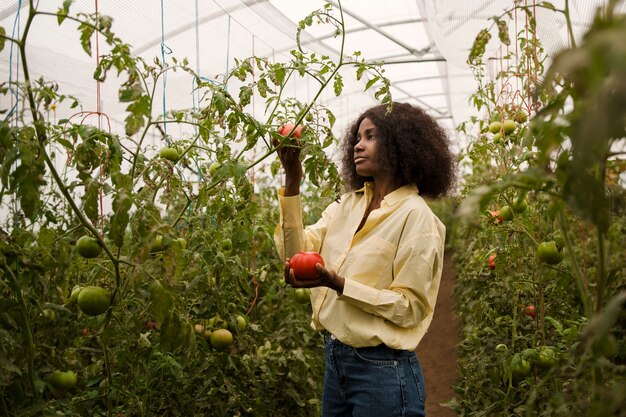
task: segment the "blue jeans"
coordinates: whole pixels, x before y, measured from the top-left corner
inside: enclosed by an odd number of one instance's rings
[[[425,417],[425,405],[426,393],[424,380],[420,365],[415,352],[392,349],[384,345],[374,347],[354,348],[344,344],[326,333],[325,338],[326,367],[322,405],[322,417]]]

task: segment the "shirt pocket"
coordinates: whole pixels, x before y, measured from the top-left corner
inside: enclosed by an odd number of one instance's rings
[[[349,261],[347,270],[347,274],[350,278],[362,283],[378,289],[388,288],[393,281],[392,270],[392,266],[396,251],[396,245],[386,240],[376,236],[370,236],[353,247],[349,254]]]

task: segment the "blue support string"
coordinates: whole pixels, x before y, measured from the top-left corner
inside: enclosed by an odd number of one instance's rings
[[[161,0],[161,39],[162,37],[161,47],[162,63],[165,70],[168,66],[165,60],[166,53],[171,55],[172,51],[165,43],[164,16],[164,4],[163,0]],[[167,133],[166,112],[166,95],[167,75],[167,71],[163,71],[163,92],[162,96],[163,114],[163,118],[164,122],[163,124],[165,135],[165,140],[168,145],[170,144],[169,137]]]
[[[229,71],[230,49],[230,45],[231,27],[231,22],[232,18],[230,14],[229,13],[228,20],[227,43],[227,47],[226,66],[226,73],[228,77]]]
[[[199,19],[198,0],[195,0],[195,36],[196,58],[196,74],[198,75],[200,72],[200,68],[199,61],[200,57],[199,30]],[[199,105],[199,92],[196,88],[196,78],[194,77],[192,81],[192,87],[193,107],[195,111]],[[197,177],[199,183],[202,178],[201,173],[201,169],[198,162],[197,158],[195,158],[195,162],[197,171]],[[199,135],[198,127],[194,125],[195,137],[195,141],[196,143]],[[191,206],[190,204],[189,210],[191,210]]]
[[[19,116],[17,114],[17,110],[19,107],[19,96],[18,89],[12,86],[13,76],[13,52],[15,44],[11,42],[10,50],[9,63],[9,88],[16,101],[14,107],[13,105],[6,117],[6,120],[9,120],[15,111],[15,126],[17,126]],[[18,4],[16,17],[14,21],[12,32],[12,38],[16,39],[16,30],[19,34],[21,19],[20,20],[22,5],[22,0],[18,0]],[[16,78],[19,82],[19,69],[20,57],[18,53],[17,60]]]
[[[16,127],[18,126],[19,116],[18,112],[19,106],[19,93],[18,88],[12,86],[13,76],[13,57],[14,43],[11,41],[9,63],[9,88],[12,94],[15,98],[15,105],[11,108],[6,117],[8,122],[14,113],[15,114],[14,125]],[[12,31],[12,38],[16,39],[16,31],[20,35],[20,28],[21,18],[20,20],[22,5],[22,0],[18,0],[18,5],[17,12]],[[14,218],[13,223],[14,227],[19,228],[18,201],[16,197],[13,201],[14,207]],[[19,81],[19,70],[20,56],[18,53],[17,58],[17,62],[16,77],[18,83]],[[14,166],[18,163],[15,161]],[[17,265],[19,269],[19,263]]]

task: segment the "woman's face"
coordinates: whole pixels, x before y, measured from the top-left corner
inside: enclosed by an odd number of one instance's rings
[[[360,123],[357,134],[357,140],[354,149],[354,161],[357,174],[363,177],[371,177],[375,178],[381,171],[379,166],[377,157],[379,140],[377,129],[370,119],[364,118]]]

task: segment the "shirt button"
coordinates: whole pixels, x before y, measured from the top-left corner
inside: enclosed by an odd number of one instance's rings
[[[335,336],[331,334],[330,336],[331,340],[336,340],[336,337]]]

